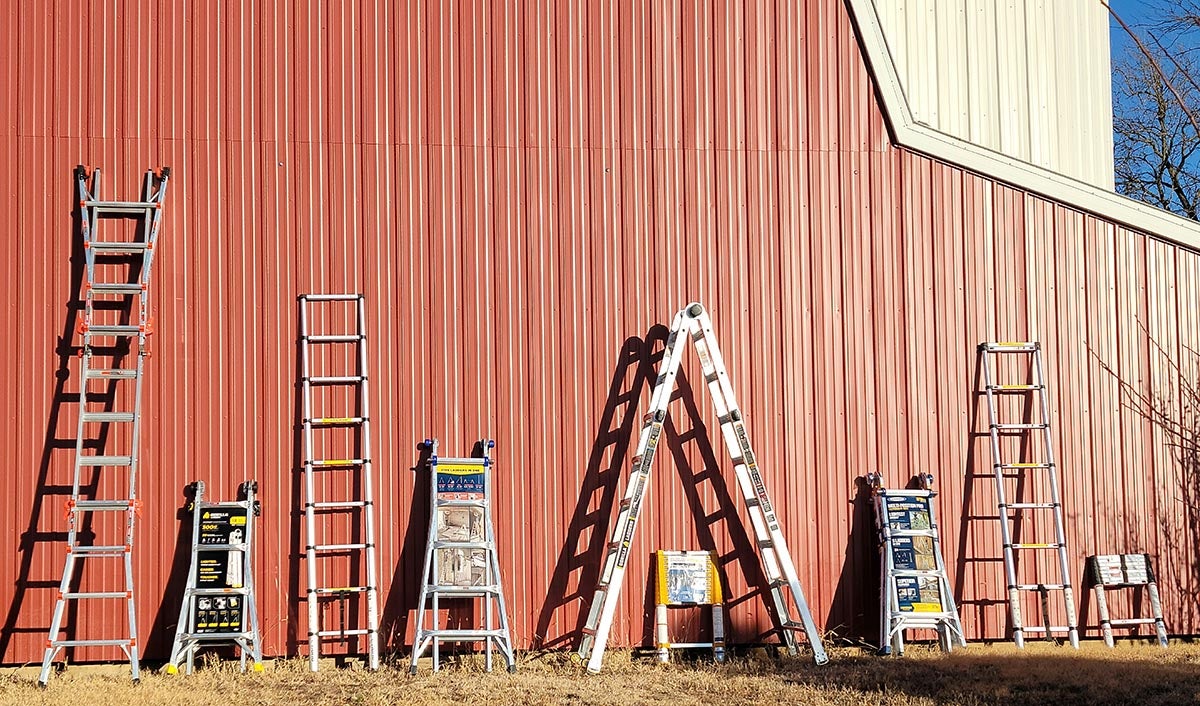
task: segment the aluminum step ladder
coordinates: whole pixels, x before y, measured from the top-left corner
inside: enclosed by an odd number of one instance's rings
[[[304,474],[309,661],[311,671],[318,671],[321,641],[328,639],[343,641],[361,637],[366,639],[368,669],[379,669],[379,636],[378,575],[373,492],[374,476],[371,456],[365,299],[361,294],[308,294],[299,296],[301,377],[303,404]],[[317,557],[347,556],[350,566],[365,565],[365,578],[360,585],[330,586],[321,584]],[[366,597],[366,625],[348,628],[344,622],[338,628],[324,629],[321,622],[321,602],[332,599],[340,601],[344,617],[346,604],[352,599]],[[319,375],[313,373],[313,346],[331,347],[352,346],[347,356],[354,361],[356,371],[324,371]],[[341,488],[361,488],[361,498],[330,498],[318,496],[315,474],[357,474],[362,483],[344,477]],[[326,323],[341,314],[355,320],[355,331],[312,332],[309,325],[317,308],[325,315]],[[323,409],[320,416],[315,416],[313,399],[315,387],[340,391],[340,404],[357,404],[352,411]],[[326,540],[334,517],[347,515],[362,542],[331,542]],[[355,451],[337,458],[317,456],[333,447],[335,439],[324,439],[320,449],[313,441],[316,428],[332,435],[341,434],[342,448],[354,447]],[[323,532],[318,532],[318,522],[324,523]]]
[[[930,474],[919,475],[921,488],[891,489],[884,487],[880,473],[870,473],[866,479],[872,490],[881,556],[881,619],[880,654],[903,655],[905,630],[922,629],[937,631],[940,649],[951,653],[955,644],[966,647],[966,639],[947,575],[940,543],[940,533],[932,501],[937,494],[932,488],[933,480]]]
[[[262,512],[257,498],[257,482],[252,480],[241,484],[239,501],[206,502],[204,481],[197,481],[191,509],[193,517],[191,560],[170,659],[164,669],[169,674],[176,674],[183,663],[187,674],[193,674],[195,654],[204,647],[234,644],[239,648],[241,670],[245,672],[249,655],[255,671],[263,671],[261,637],[258,621],[253,566],[255,520]]]
[[[1023,649],[1026,633],[1041,634],[1048,640],[1065,633],[1073,647],[1078,648],[1079,640],[1068,553],[1063,520],[1058,471],[1053,450],[1049,408],[1041,345],[1037,342],[985,342],[980,344],[989,426],[1010,615],[1014,644]],[[1053,537],[1038,537],[1039,541],[1014,541],[1017,522],[1025,512],[1049,515],[1053,525]],[[1026,383],[997,384],[993,367],[996,356],[1024,357],[1029,362],[1023,366],[1027,371]],[[1026,498],[1013,502],[1006,497],[1005,478],[1017,478],[1036,488],[1040,479],[1049,489],[1050,497],[1033,500]],[[1042,451],[1033,460],[1005,461],[1001,437],[1017,438]],[[997,407],[998,397],[1016,395],[1024,397],[1023,407],[1030,420],[1001,422]],[[1023,619],[1021,597],[1023,592],[1037,592],[1040,597],[1042,625],[1026,625]],[[1061,594],[1066,617],[1066,625],[1052,625],[1050,602],[1053,593]],[[1035,581],[1022,583],[1019,578],[1017,552],[1030,557]],[[1048,576],[1047,564],[1057,564],[1057,576]],[[1053,558],[1042,562],[1036,553],[1051,552]],[[1040,418],[1032,418],[1034,406]],[[1035,530],[1040,523],[1030,523]]]
[[[135,519],[141,506],[137,496],[144,369],[152,326],[148,292],[171,168],[145,172],[141,201],[106,201],[101,199],[101,169],[89,169],[79,165],[75,170],[82,231],[85,272],[82,318],[77,329],[81,337],[77,431],[71,496],[67,503],[67,552],[38,682],[46,686],[56,657],[64,649],[80,647],[119,647],[129,659],[133,681],[140,679],[133,561]],[[62,639],[67,604],[74,604],[76,622],[86,614],[100,612],[113,601],[125,602],[128,622],[123,631],[115,625],[106,626],[119,636],[85,639]],[[79,590],[87,563],[103,566],[102,574],[115,574],[113,562],[121,563],[124,585],[103,590]],[[114,219],[135,220],[135,233],[123,237]],[[123,540],[92,531],[97,526],[117,533],[123,523]],[[113,282],[112,270],[127,268],[128,276]],[[114,411],[113,406],[128,402],[130,385],[133,399],[129,408]],[[95,498],[95,493],[119,492],[119,497]],[[114,448],[127,439],[128,449]],[[103,490],[114,485],[124,490]],[[97,440],[106,448],[97,450]],[[129,368],[128,357],[136,358]],[[110,225],[115,232],[107,238]],[[124,471],[125,483],[118,477]]]
[[[769,498],[748,437],[742,413],[738,408],[708,313],[700,303],[691,303],[675,315],[663,359],[633,459],[630,477],[606,553],[602,571],[577,653],[591,673],[599,673],[623,581],[636,525],[649,487],[650,473],[687,341],[693,341],[720,425],[722,435],[734,465],[740,491],[749,514],[775,611],[781,623],[778,627],[789,654],[797,653],[795,631],[805,632],[817,665],[829,661],[806,601],[778,517],[776,508]]]
[[[430,451],[431,511],[410,673],[416,675],[419,661],[426,649],[432,648],[432,669],[438,671],[440,664],[440,643],[445,642],[475,642],[484,644],[486,671],[492,670],[494,648],[500,652],[510,673],[516,671],[515,656],[500,574],[492,514],[493,465],[490,454],[496,443],[491,438],[480,441],[483,452],[482,458],[442,458],[437,455],[438,441],[434,439],[424,442]],[[452,629],[440,626],[441,613],[448,608],[446,600],[481,600],[484,613],[483,626]]]
[[[1102,634],[1107,647],[1114,647],[1113,628],[1136,628],[1142,625],[1153,625],[1159,647],[1167,648],[1169,643],[1163,615],[1162,606],[1156,580],[1149,555],[1143,554],[1098,555],[1087,557],[1089,579],[1094,590]],[[1110,617],[1106,592],[1114,589],[1129,589],[1145,591],[1150,603],[1150,616],[1114,619]]]

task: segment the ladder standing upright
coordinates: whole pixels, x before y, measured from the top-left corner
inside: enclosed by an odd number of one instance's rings
[[[1057,469],[1053,449],[1048,401],[1041,345],[1037,342],[983,342],[979,347],[983,370],[991,446],[1009,606],[1014,644],[1023,649],[1026,633],[1041,633],[1050,641],[1055,634],[1066,634],[1072,646],[1078,648],[1079,640]],[[1047,541],[1014,541],[1011,511],[1018,516],[1026,512],[1048,514],[1052,519],[1054,536]],[[1019,356],[1028,358],[1028,383],[996,384],[992,356]],[[1024,409],[1030,410],[1029,395],[1036,396],[1038,419],[1001,423],[996,403],[1001,395],[1019,395],[1025,398]],[[1036,488],[1040,484],[1031,478],[1034,474],[1043,476],[1050,493],[1049,500],[1010,502],[1006,496],[1005,478],[1029,479],[1028,485]],[[1048,579],[1039,573],[1044,563],[1034,556],[1031,564],[1036,581],[1021,583],[1016,552],[1031,553],[1053,551],[1058,568],[1058,577]],[[1032,461],[1008,462],[1004,460],[1001,438],[1015,435],[1029,441],[1031,446],[1041,446],[1040,456]],[[1023,622],[1021,592],[1038,592],[1043,624],[1030,626]],[[1062,593],[1067,625],[1059,626],[1052,625],[1050,599],[1053,592]],[[1040,523],[1031,523],[1035,529]]]
[[[119,646],[129,659],[133,681],[140,679],[132,556],[135,521],[140,505],[137,492],[144,364],[152,325],[148,290],[170,169],[164,166],[156,177],[152,169],[146,172],[141,201],[107,201],[100,199],[101,171],[93,169],[89,187],[87,167],[79,166],[75,169],[82,230],[85,270],[82,319],[77,330],[81,336],[77,434],[71,496],[67,503],[67,552],[39,678],[40,685],[47,685],[54,659],[63,648]],[[127,633],[121,636],[90,639],[60,639],[67,602],[77,603],[76,621],[86,612],[84,606],[111,600],[125,601],[127,612]],[[120,590],[77,590],[76,585],[88,560],[106,564],[115,560],[123,564],[124,583]],[[103,238],[99,222],[109,219],[134,219],[138,224],[132,237]],[[125,488],[120,497],[89,498],[85,485],[110,493],[113,486]],[[126,469],[126,482],[103,483],[110,469]],[[123,539],[108,538],[108,543],[93,530],[97,526],[117,534],[123,528]],[[85,454],[85,449],[96,449],[96,440],[84,436],[93,432],[110,453]],[[132,382],[132,408],[116,411],[111,408],[121,400],[128,404],[128,382]],[[111,270],[129,267],[125,281],[111,281]],[[113,450],[114,438],[129,441],[128,451]],[[137,357],[134,367],[117,367],[131,355]],[[96,480],[84,481],[85,468]],[[111,321],[114,311],[125,321]],[[92,392],[93,382],[105,389]]]
[[[437,455],[438,440],[426,440],[426,448],[430,449],[431,511],[410,673],[416,675],[420,656],[432,645],[432,670],[439,670],[440,642],[483,642],[485,646],[485,668],[491,672],[493,646],[504,656],[509,673],[517,670],[500,575],[492,514],[492,464],[490,452],[496,443],[490,439],[482,440],[483,458],[442,458]],[[439,628],[446,599],[482,599],[484,612],[483,626],[478,628]]]
[[[378,622],[378,585],[368,391],[368,368],[365,302],[362,294],[309,294],[300,296],[300,348],[303,406],[304,468],[308,628],[310,670],[318,671],[321,639],[342,639],[366,637],[368,669],[377,670],[379,665]],[[350,598],[366,597],[366,627],[321,629],[321,599],[335,598],[344,605]],[[324,586],[319,583],[318,556],[326,557],[336,555],[350,557],[350,567],[362,560],[365,564],[365,583],[361,585]],[[352,346],[357,369],[354,373],[313,375],[310,346],[325,346]],[[356,330],[352,333],[311,333],[309,327],[311,306],[322,308],[330,317],[352,304]],[[344,473],[361,473],[361,485],[350,480],[341,484],[343,488],[361,488],[362,498],[323,498],[318,495],[314,476],[321,472]],[[349,513],[356,532],[363,533],[359,542],[329,542],[317,530],[317,521]],[[314,416],[313,387],[342,390],[344,397],[357,399],[357,410],[338,412],[323,408],[320,416]],[[339,458],[317,458],[318,453],[332,449],[332,440],[327,440],[319,450],[314,443],[314,429],[351,432],[342,444],[355,445],[358,452]]]
[[[252,660],[254,671],[263,671],[261,640],[258,621],[253,565],[253,545],[255,534],[255,518],[260,515],[256,481],[247,481],[241,485],[241,501],[206,502],[204,481],[197,481],[191,506],[193,517],[192,546],[189,571],[170,659],[164,670],[169,674],[177,674],[180,664],[186,660],[186,674],[193,673],[195,655],[203,646],[234,643],[239,648],[241,670],[245,672],[248,655]]]
[[[828,662],[818,631],[806,601],[773,503],[769,498],[732,389],[708,313],[699,303],[691,303],[675,315],[663,359],[633,459],[630,478],[606,552],[602,571],[577,654],[592,674],[599,672],[620,593],[637,521],[648,490],[651,467],[658,447],[684,351],[690,338],[694,344],[720,425],[722,436],[734,464],[738,485],[749,514],[784,644],[792,655],[797,651],[794,631],[804,630],[818,665]],[[790,606],[784,588],[791,596]]]

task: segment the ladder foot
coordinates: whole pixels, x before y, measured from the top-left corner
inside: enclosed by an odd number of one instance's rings
[[[514,673],[514,675],[517,671],[517,665],[514,663],[508,666],[508,672],[510,673]]]

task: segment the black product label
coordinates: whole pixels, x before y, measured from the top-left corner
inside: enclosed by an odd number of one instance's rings
[[[240,595],[229,596],[199,596],[194,598],[193,624],[195,633],[199,634],[222,633],[243,633],[244,597]]]
[[[243,551],[228,549],[203,550],[204,546],[240,544],[246,541],[247,510],[243,507],[201,507],[199,534],[195,542],[199,545],[196,588],[241,588],[243,584]]]

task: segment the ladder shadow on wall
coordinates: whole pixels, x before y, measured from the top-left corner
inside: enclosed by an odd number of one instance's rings
[[[50,628],[49,622],[62,575],[62,554],[51,549],[67,541],[66,524],[54,498],[61,498],[63,505],[73,492],[69,473],[75,462],[78,410],[73,414],[66,410],[78,405],[81,380],[72,370],[71,361],[77,359],[80,349],[74,340],[84,307],[83,292],[85,273],[81,210],[75,192],[77,184],[72,173],[69,191],[72,222],[68,289],[63,326],[55,348],[57,359],[53,388],[28,522],[20,537],[19,552],[21,556],[6,616],[0,632],[0,663],[12,662],[11,652],[41,651]],[[138,283],[140,269],[129,255],[97,255],[97,267],[128,267],[127,283]],[[100,423],[98,433],[84,441],[84,449],[100,454],[108,446],[112,432],[111,423]],[[110,367],[117,368],[130,353],[129,339],[113,345],[96,347],[112,358]],[[72,601],[63,622],[66,639],[77,639],[78,604]],[[109,383],[105,393],[91,393],[106,413],[113,411],[116,402],[115,381]],[[100,486],[101,471],[93,468],[90,481],[80,485],[81,495],[94,497]],[[100,310],[119,311],[121,324],[128,324],[133,308],[128,302],[113,301],[111,306]],[[87,573],[87,561],[79,561],[71,586],[77,586]],[[90,515],[80,527],[79,536],[85,538],[94,535]],[[22,647],[14,648],[13,641],[16,635],[35,635]],[[145,240],[145,234],[139,224],[134,235],[134,240]],[[32,577],[34,563],[48,573]],[[69,389],[68,382],[74,379],[74,389]],[[73,652],[69,650],[64,656],[70,660]]]
[[[170,656],[179,610],[187,585],[187,579],[190,568],[192,541],[192,513],[189,509],[194,500],[196,486],[194,482],[186,485],[183,491],[183,505],[176,510],[177,530],[175,546],[169,567],[169,572],[161,598],[155,603],[158,607],[144,650],[144,656],[150,657]]]
[[[833,634],[834,639],[850,644],[871,645],[879,639],[880,582],[870,580],[880,574],[878,542],[872,500],[872,491],[864,475],[853,478],[855,493],[849,500],[851,525],[844,554],[844,561],[825,622],[826,631]],[[909,478],[904,487],[913,487],[913,479]]]
[[[413,616],[418,607],[431,510],[429,498],[431,493],[429,464],[432,449],[422,442],[416,445],[417,459],[409,471],[414,472],[412,498],[409,507],[408,519],[398,560],[390,581],[386,600],[382,605],[380,620],[381,651],[389,655],[399,655],[404,644],[413,644],[408,638],[413,626]],[[479,444],[477,444],[472,456],[479,455]]]

